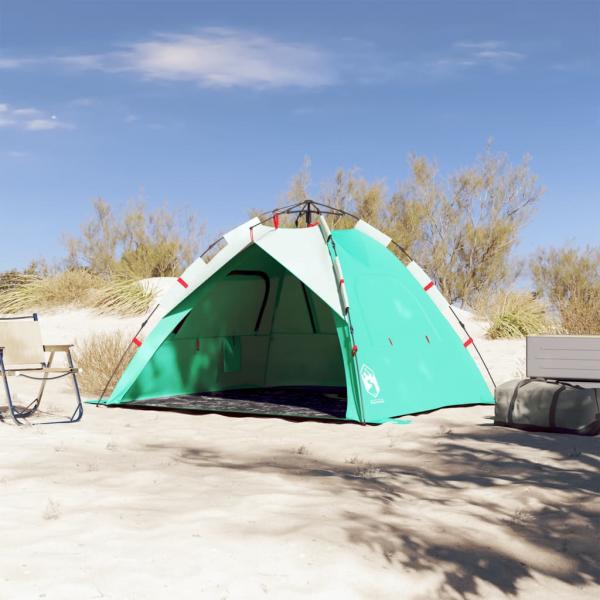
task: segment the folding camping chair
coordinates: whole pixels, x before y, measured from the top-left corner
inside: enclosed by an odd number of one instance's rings
[[[47,421],[43,424],[77,422],[82,418],[83,410],[76,374],[80,371],[74,366],[70,350],[73,345],[43,345],[37,313],[30,316],[20,317],[0,318],[0,375],[3,381],[9,409],[15,423],[22,424],[21,420],[30,416],[39,408],[47,381],[71,376],[76,396],[77,406],[71,417],[64,420],[52,421]],[[37,396],[34,400],[24,407],[15,407],[8,380],[8,376],[18,376],[39,381],[41,382]],[[66,353],[67,367],[52,367],[56,352]],[[46,353],[50,354],[46,363]]]

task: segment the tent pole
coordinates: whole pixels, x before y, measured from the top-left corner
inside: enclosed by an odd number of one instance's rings
[[[472,344],[483,365],[494,388],[494,390],[497,386],[495,381],[487,364],[475,342],[472,337],[469,333],[464,323],[458,316],[451,304],[447,304],[450,310],[465,333],[469,339],[473,340]]]
[[[356,386],[358,393],[358,402],[357,407],[359,414],[360,424],[366,425],[366,414],[363,395],[361,387],[357,353],[357,348],[354,335],[354,329],[351,318],[349,304],[345,308],[341,302],[344,319],[348,327],[350,339],[352,345],[351,356],[352,365],[354,366]],[[335,242],[331,234],[328,239],[323,238],[329,254],[332,263],[339,259]],[[338,286],[344,282],[336,282]]]

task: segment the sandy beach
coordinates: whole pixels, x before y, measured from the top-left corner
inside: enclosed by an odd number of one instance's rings
[[[600,600],[600,89],[600,0],[403,0],[54,0],[0,0],[0,600]]]
[[[57,599],[236,598],[591,598],[599,592],[600,575],[598,543],[600,531],[600,439],[513,430],[492,426],[493,407],[452,408],[414,417],[408,425],[367,426],[265,418],[183,414],[86,405],[83,421],[74,425],[17,428],[7,419],[0,423],[0,504],[1,508],[0,597]],[[95,331],[118,329],[134,333],[141,319],[109,318],[75,310],[42,316],[42,329],[46,343],[79,340]],[[523,373],[524,341],[483,340],[484,324],[468,323],[498,382]],[[49,388],[44,409],[55,415],[72,401],[67,382],[56,382]],[[19,380],[20,396],[34,388]]]

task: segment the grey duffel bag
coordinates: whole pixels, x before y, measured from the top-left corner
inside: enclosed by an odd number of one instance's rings
[[[529,430],[547,431],[585,435],[595,435],[600,433],[600,388],[584,388],[566,383],[532,379],[506,381],[497,387],[495,393],[495,424]]]

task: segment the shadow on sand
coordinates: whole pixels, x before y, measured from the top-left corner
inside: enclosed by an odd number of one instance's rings
[[[205,468],[273,474],[288,478],[301,478],[331,491],[332,501],[346,493],[359,494],[369,510],[345,511],[341,501],[337,520],[350,543],[362,546],[379,555],[389,565],[415,571],[443,571],[443,579],[437,597],[452,598],[477,593],[480,582],[487,582],[506,595],[516,594],[520,583],[541,574],[574,586],[600,584],[600,438],[525,432],[484,425],[464,433],[447,432],[440,436],[425,436],[421,443],[423,452],[402,453],[391,449],[392,459],[374,464],[327,462],[313,457],[282,453],[260,460],[224,456],[202,447],[171,447],[150,444],[146,449],[156,451],[174,451],[179,461]],[[540,501],[515,510],[520,498],[525,498],[531,489]],[[431,518],[444,512],[455,516],[445,519]]]

